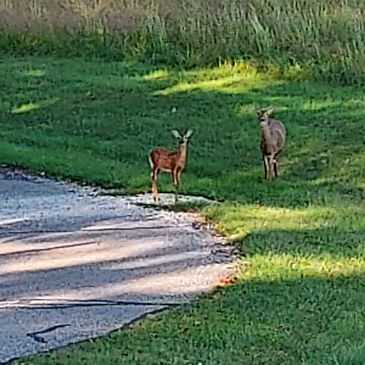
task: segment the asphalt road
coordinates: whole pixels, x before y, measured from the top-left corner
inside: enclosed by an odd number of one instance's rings
[[[227,251],[209,231],[196,226],[192,218],[186,215],[143,208],[129,203],[127,199],[96,194],[93,190],[0,168],[0,364],[22,356],[56,348],[71,343],[101,335],[118,328],[145,314],[190,300],[214,287],[220,279],[231,272]]]

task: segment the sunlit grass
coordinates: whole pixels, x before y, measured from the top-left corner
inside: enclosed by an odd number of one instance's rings
[[[219,222],[218,229],[222,229],[224,234],[241,234],[245,235],[258,230],[266,229],[314,229],[325,226],[330,222],[336,222],[332,220],[339,216],[340,212],[336,208],[324,207],[310,207],[303,209],[295,209],[281,208],[269,206],[264,206],[259,204],[255,205],[248,204],[244,205],[239,204],[233,205],[229,203],[219,207],[213,206],[206,209],[206,214]]]
[[[170,73],[166,70],[155,70],[157,71],[153,71],[143,76],[144,80],[150,81],[157,80],[165,79],[169,77],[170,77]]]
[[[40,101],[36,103],[29,103],[23,104],[17,107],[14,107],[11,112],[14,114],[20,114],[25,113],[36,110],[42,107],[46,107],[51,105],[59,101],[59,98],[55,98],[48,100]]]
[[[23,73],[27,76],[37,77],[41,77],[45,76],[45,71],[41,69],[30,69],[32,70],[28,70]]]
[[[35,103],[30,103],[26,104],[23,104],[20,106],[12,109],[12,113],[15,114],[19,114],[27,112],[38,109],[40,107],[39,104]]]
[[[336,277],[347,276],[364,275],[365,271],[364,264],[364,257],[365,252],[363,250],[362,257],[347,258],[339,257],[334,257],[330,255],[324,255],[320,257],[314,256],[303,257],[286,254],[276,255],[255,255],[251,257],[250,264],[247,270],[243,270],[239,278],[242,280],[277,281],[284,280],[301,280],[301,278],[315,278],[330,279]]]
[[[257,71],[257,69],[251,67],[242,62],[232,65],[219,65],[221,66],[209,70],[209,72],[205,69],[198,69],[181,73],[179,78],[175,78],[176,82],[175,84],[165,89],[156,91],[156,95],[166,95],[178,93],[197,91],[218,91],[224,93],[241,92],[245,92],[255,88],[263,89],[270,86],[283,84],[283,82],[274,77],[267,74],[261,76]],[[150,81],[150,75],[146,75],[145,79]],[[160,74],[157,70],[153,74]],[[173,77],[171,73],[169,77]]]
[[[364,274],[365,264],[365,238],[363,233],[365,229],[364,208],[353,205],[315,206],[304,209],[291,209],[271,207],[256,205],[233,205],[227,204],[220,207],[210,207],[204,212],[212,219],[219,222],[217,228],[227,235],[232,237],[245,257],[250,258],[250,265],[248,270],[245,266],[239,276],[243,280],[274,280],[283,279],[287,280],[313,276],[320,277],[359,275]]]

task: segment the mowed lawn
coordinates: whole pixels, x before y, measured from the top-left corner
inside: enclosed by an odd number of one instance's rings
[[[186,170],[182,176],[181,193],[202,195],[225,202],[219,207],[198,207],[204,214],[215,221],[220,232],[234,237],[242,258],[237,283],[218,290],[214,295],[204,297],[195,303],[171,310],[100,339],[24,360],[22,364],[110,365],[115,364],[182,364],[359,365],[365,363],[365,189],[365,96],[364,89],[280,80],[268,75],[259,75],[243,66],[183,71],[138,65],[95,61],[43,59],[33,58],[29,60],[5,59],[0,65],[1,87],[0,114],[0,162],[24,167],[56,176],[114,189],[121,193],[147,192],[150,188],[148,152],[154,145],[177,146],[170,132],[172,128],[193,129]],[[254,108],[271,105],[275,108],[274,115],[285,123],[288,133],[287,145],[280,161],[280,178],[271,183],[262,180],[263,169],[259,146],[259,128]],[[170,175],[160,176],[160,191],[173,191]]]

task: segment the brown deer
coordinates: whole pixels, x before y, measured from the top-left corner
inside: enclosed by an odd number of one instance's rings
[[[279,121],[271,117],[273,111],[273,107],[272,106],[256,110],[260,124],[260,147],[263,155],[263,159],[265,172],[265,179],[272,180],[273,174],[274,171],[275,177],[279,176],[278,175],[278,155],[282,150],[285,144],[286,134],[286,130],[283,124]]]
[[[175,186],[175,205],[178,200],[178,191],[181,174],[185,166],[187,151],[187,144],[189,139],[192,134],[193,130],[187,130],[184,134],[180,134],[177,130],[172,130],[172,134],[179,142],[179,149],[176,151],[171,151],[163,147],[157,147],[151,150],[149,154],[149,161],[152,169],[151,173],[152,191],[153,198],[156,203],[158,200],[157,178],[160,171],[166,171],[171,173],[174,186]]]

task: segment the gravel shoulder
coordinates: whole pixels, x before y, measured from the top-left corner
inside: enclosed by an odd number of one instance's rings
[[[137,206],[133,202],[141,202],[140,196],[137,200],[103,195],[94,190],[37,176],[31,176],[16,170],[0,169],[0,321],[2,329],[0,333],[0,363],[5,363],[11,359],[55,348],[112,331],[148,313],[192,300],[202,293],[208,292],[214,288],[221,278],[231,274],[234,269],[231,248],[212,232],[196,222],[194,217],[184,213],[176,213]]]

